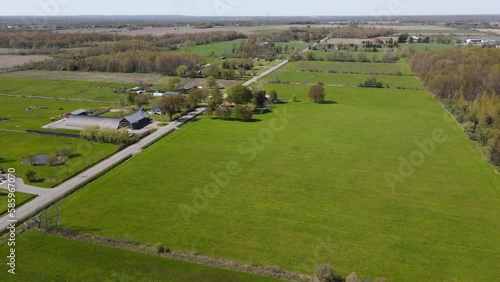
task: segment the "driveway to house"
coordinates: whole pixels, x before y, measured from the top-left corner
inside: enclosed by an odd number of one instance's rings
[[[15,185],[19,192],[24,192],[39,195],[36,198],[17,209],[13,220],[8,213],[0,219],[0,233],[3,233],[9,225],[21,222],[33,216],[42,209],[63,198],[92,179],[97,178],[104,172],[123,162],[123,161],[140,153],[142,149],[154,143],[171,132],[179,129],[179,127],[195,118],[206,110],[204,107],[200,107],[180,119],[176,122],[170,122],[167,126],[159,128],[156,132],[142,139],[137,143],[130,146],[100,162],[51,189],[45,189],[27,186],[21,179],[17,179]],[[242,85],[249,86],[254,83],[285,65],[290,61],[286,60],[263,73],[251,79]],[[309,49],[304,49],[301,54],[307,51]],[[321,42],[327,41],[324,38]],[[317,45],[316,42],[313,46]]]

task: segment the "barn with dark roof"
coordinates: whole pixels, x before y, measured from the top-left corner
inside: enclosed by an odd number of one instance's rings
[[[151,120],[147,114],[141,110],[123,118],[117,118],[94,116],[81,116],[77,115],[67,118],[62,125],[62,128],[80,130],[90,126],[97,126],[102,129],[118,129],[122,128],[133,129],[140,129],[149,124]]]

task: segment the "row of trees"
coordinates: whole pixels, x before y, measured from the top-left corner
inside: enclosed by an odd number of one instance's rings
[[[73,59],[62,58],[29,63],[23,68],[32,69],[62,70],[77,71],[121,72],[126,73],[160,73],[174,76],[178,74],[178,67],[183,66],[184,69],[183,76],[188,76],[195,77],[199,75],[199,65],[202,59],[199,55],[193,54],[164,52],[146,51],[137,51],[131,50],[131,51],[95,56],[77,60]]]
[[[98,42],[106,42],[123,40],[131,38],[129,36],[125,36],[113,34],[95,33],[68,33],[40,32],[16,31],[11,31],[7,32],[0,32],[0,48],[10,48],[33,49],[64,48],[95,46]]]
[[[174,49],[181,47],[208,44],[215,42],[231,41],[237,39],[246,38],[245,34],[234,31],[220,31],[201,33],[167,34],[159,36],[151,35],[143,35],[133,36],[99,33],[58,33],[47,31],[9,31],[0,33],[0,48],[7,48],[36,49],[61,48],[88,47],[95,47],[89,52],[101,54],[104,53],[119,52],[132,49],[148,50],[161,48]],[[99,45],[98,42],[116,42],[112,44]],[[79,52],[85,52],[88,50],[80,50]]]
[[[325,56],[317,56],[313,51],[308,51],[300,57],[295,59],[304,59],[310,61],[324,61],[347,62],[376,62],[391,63],[395,62],[399,60],[401,56],[400,52],[396,50],[384,49],[383,53],[379,55],[371,55],[371,59],[366,52],[355,53],[348,51],[334,51],[329,53]]]
[[[414,56],[411,61],[412,69],[422,80],[426,87],[432,91],[438,99],[442,101],[455,116],[458,122],[462,123],[464,130],[472,140],[478,141],[485,149],[491,162],[496,165],[500,165],[500,49],[494,49],[484,48],[483,49],[451,50],[431,52]]]
[[[127,143],[129,138],[129,134],[127,129],[102,129],[98,126],[90,126],[85,128],[80,132],[80,136],[86,140],[99,142],[106,143],[123,144]]]

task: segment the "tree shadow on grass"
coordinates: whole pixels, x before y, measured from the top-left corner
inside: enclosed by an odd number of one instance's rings
[[[68,158],[72,159],[77,158],[82,156],[82,154],[78,153],[74,153],[68,156],[70,157]]]
[[[235,118],[221,119],[223,118],[213,117],[209,118],[213,120],[218,120],[228,122],[232,122],[249,123],[254,123],[263,121],[259,119],[257,119],[252,118],[252,120],[248,121],[243,121]]]
[[[317,104],[321,104],[328,105],[334,104],[338,104],[338,102],[330,100],[326,100]]]

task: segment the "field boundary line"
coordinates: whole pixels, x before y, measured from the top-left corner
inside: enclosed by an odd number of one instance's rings
[[[158,257],[191,263],[207,267],[234,271],[272,278],[285,279],[288,281],[306,282],[307,281],[315,281],[315,278],[309,275],[292,272],[284,270],[276,266],[254,265],[227,259],[214,257],[196,253],[190,254],[185,252],[173,250],[169,252],[158,253],[154,247],[149,245],[133,242],[126,242],[122,240],[80,233],[74,230],[51,230],[47,233],[58,237],[72,240],[85,242],[96,245],[115,248]],[[25,231],[34,232],[47,232],[34,227],[33,231],[30,231],[29,224]]]
[[[113,101],[92,100],[81,99],[67,98],[50,97],[42,96],[29,96],[25,95],[7,94],[1,94],[0,92],[0,96],[3,97],[23,98],[30,99],[50,100],[63,101],[85,102],[92,103],[106,103],[119,104],[119,102]]]

